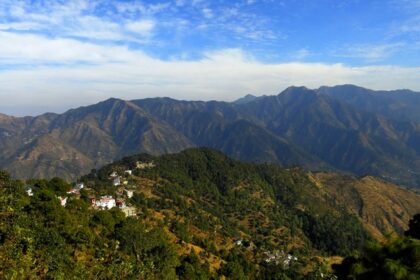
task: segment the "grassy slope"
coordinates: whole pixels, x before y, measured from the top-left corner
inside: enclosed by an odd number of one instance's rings
[[[316,182],[319,187],[330,195],[341,204],[345,205],[349,209],[358,216],[366,229],[371,235],[378,239],[383,240],[386,234],[391,233],[396,233],[400,234],[407,229],[409,219],[415,214],[420,212],[420,195],[414,192],[371,176],[367,176],[359,178],[332,173],[327,173],[322,172],[311,174],[311,178]]]

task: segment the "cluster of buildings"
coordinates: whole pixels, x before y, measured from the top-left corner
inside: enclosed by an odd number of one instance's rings
[[[265,258],[264,256],[264,261],[267,263],[274,263],[277,265],[282,265],[284,269],[285,268],[288,268],[291,264],[293,262],[298,260],[298,258],[297,257],[290,254],[287,254],[283,251],[279,251],[277,250],[273,252],[267,252],[269,251],[264,252]]]
[[[126,185],[128,184],[128,180],[127,182],[126,178],[132,175],[134,170],[128,169],[124,171],[122,175],[119,175],[117,171],[113,171],[109,176],[109,178],[114,186]],[[155,167],[155,164],[152,162],[136,162],[136,169],[144,169],[151,168]]]
[[[136,215],[136,208],[128,206],[126,204],[125,198],[131,198],[134,194],[133,190],[130,190],[122,185],[128,185],[128,181],[127,178],[133,174],[133,171],[127,168],[122,175],[119,175],[118,172],[114,171],[108,176],[114,186],[122,186],[117,192],[118,199],[108,195],[98,198],[92,197],[90,200],[92,207],[99,210],[103,210],[110,209],[116,207],[120,208],[124,212],[126,216],[132,216]],[[85,188],[84,182],[80,182],[75,184],[71,189],[67,191],[67,195],[74,195],[78,198],[80,198],[80,191]],[[143,169],[155,167],[154,162],[136,162],[136,169]],[[62,206],[66,206],[68,200],[68,196],[57,196],[59,201]],[[33,187],[29,185],[25,186],[25,191],[28,196],[33,196]]]
[[[155,167],[155,164],[152,162],[136,162],[136,168],[138,169],[142,169],[151,168]]]
[[[101,198],[97,200],[96,198],[91,198],[91,203],[92,207],[100,209],[110,209],[114,207],[116,207],[116,200],[111,196],[102,196]]]
[[[71,195],[72,194],[76,196],[78,198],[80,198],[80,190],[81,190],[85,187],[83,182],[79,183],[76,183],[75,186],[68,191],[67,190],[67,194]],[[60,199],[60,203],[62,206],[66,206],[67,201],[68,197],[66,196],[67,197],[58,196],[59,201]]]
[[[84,188],[84,183],[76,183],[76,185],[68,191],[67,190],[67,194],[74,194],[78,196],[80,195],[80,190]]]
[[[117,207],[122,210],[123,213],[127,216],[135,216],[136,214],[136,209],[135,207],[127,206],[124,198],[119,198],[116,199],[111,196],[107,195],[109,196],[103,196],[98,199],[94,198],[91,198],[91,204],[93,208],[100,210],[107,210],[112,208]]]
[[[124,173],[124,178],[123,176],[121,176],[115,171],[114,171],[109,175],[109,179],[111,180],[113,185],[115,186],[126,185],[129,183],[127,182],[129,181],[125,180],[125,177],[130,176],[132,175],[132,170],[125,170]]]
[[[114,198],[113,196],[109,195],[102,196],[99,198],[92,197],[90,201],[91,201],[91,206],[96,209],[101,210],[107,210],[116,207],[120,208],[124,212],[126,216],[132,216],[136,215],[136,208],[128,206],[127,207],[125,199],[120,196],[124,196],[127,198],[131,198],[134,194],[133,190],[130,190],[124,187],[120,187],[116,193],[119,198]],[[132,170],[125,170],[123,176],[119,175],[118,172],[114,171],[108,177],[111,181],[114,187],[115,186],[128,185],[127,177],[132,175]]]

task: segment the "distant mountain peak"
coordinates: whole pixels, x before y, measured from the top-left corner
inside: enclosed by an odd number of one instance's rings
[[[286,94],[294,94],[307,93],[311,92],[312,93],[316,93],[315,91],[304,86],[290,86],[280,93],[279,95]]]
[[[126,102],[125,100],[117,98],[112,97],[110,98],[109,98],[105,100],[98,103],[99,104],[110,104],[117,103]]]
[[[371,93],[377,94],[380,93],[384,93],[389,94],[387,93],[408,94],[418,94],[418,92],[407,89],[384,90],[374,90],[370,89],[360,86],[352,84],[341,84],[343,85],[327,86],[323,86],[319,87],[316,91],[320,93],[324,93],[328,91],[335,91],[336,94],[345,94],[364,93],[362,94]]]
[[[297,89],[304,90],[310,90],[310,89],[304,86],[291,86],[287,87],[284,91],[293,90],[299,90]]]
[[[236,100],[231,103],[236,104],[245,104],[253,101],[257,99],[258,97],[254,95],[251,94],[247,94],[247,95]]]
[[[318,94],[316,90],[310,89],[306,87],[302,86],[296,87],[298,86],[292,86],[287,88],[279,94],[278,93],[277,97],[280,98],[287,100],[294,100],[303,98],[304,99],[313,100]]]

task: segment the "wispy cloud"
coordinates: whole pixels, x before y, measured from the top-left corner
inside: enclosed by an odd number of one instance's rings
[[[45,34],[56,37],[76,37],[86,40],[127,41],[138,43],[146,43],[155,42],[154,37],[160,31],[164,34],[169,34],[177,30],[176,25],[180,22],[188,23],[189,32],[187,34],[181,33],[175,36],[188,36],[194,32],[199,33],[204,29],[212,32],[215,41],[229,39],[233,36],[245,40],[258,41],[283,39],[282,32],[267,28],[271,18],[242,9],[249,3],[237,1],[223,5],[212,5],[211,1],[196,0],[192,1],[183,1],[179,0],[173,1],[147,3],[143,1],[106,1],[108,2],[83,0],[55,1],[14,1],[6,0],[0,4],[0,14],[6,15],[2,21],[0,18],[0,30],[13,32],[18,31],[30,31]],[[159,20],[154,19],[159,15]]]
[[[202,12],[205,18],[210,19],[214,17],[214,15],[212,9],[208,8],[204,8],[203,7]]]
[[[53,39],[38,35],[30,34],[18,34],[6,32],[0,32],[0,41],[9,43],[0,45],[0,63],[9,63],[33,66],[42,66],[42,64],[49,64],[53,63],[57,65],[65,64],[88,63],[123,62],[133,59],[139,51],[130,51],[126,48],[121,46],[103,46],[91,43],[76,41],[78,40],[59,38]]]
[[[134,21],[126,23],[125,28],[129,31],[131,31],[142,36],[150,36],[150,35],[156,24],[156,22],[152,20],[141,20],[137,21]]]
[[[398,37],[404,34],[412,34],[417,35],[414,40],[420,40],[420,0],[394,0],[395,7],[400,10],[404,11],[404,17],[400,20],[394,22],[391,28],[390,33],[391,37]]]
[[[415,33],[419,35],[420,35],[420,14],[418,14],[406,20],[402,23],[400,23],[396,29],[396,32],[394,33]]]
[[[366,44],[352,45],[344,49],[336,51],[335,54],[336,56],[347,57],[360,58],[368,62],[376,62],[381,61],[390,56],[394,53],[397,52],[406,46],[406,44],[402,42],[397,42],[399,43],[381,44],[376,45],[372,44]]]
[[[111,2],[120,13],[112,16],[105,14],[98,16],[95,12],[98,7],[98,1],[76,0],[62,2],[52,1],[41,1],[37,2],[27,1],[6,1],[0,8],[1,11],[8,16],[7,20],[0,21],[0,30],[12,32],[15,31],[30,31],[56,37],[60,37],[64,38],[73,37],[83,38],[85,40],[96,40],[119,41],[124,40],[138,42],[145,42],[144,37],[150,37],[156,24],[150,16],[157,11],[163,9],[163,5],[153,5],[145,6],[139,2],[127,3],[121,3]]]
[[[302,60],[306,58],[311,55],[312,55],[312,52],[305,48],[300,48],[302,49],[297,50],[291,54],[291,57],[296,60]]]

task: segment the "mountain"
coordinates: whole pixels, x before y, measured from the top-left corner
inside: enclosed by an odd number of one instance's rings
[[[197,146],[211,147],[222,151],[238,159],[263,162],[279,162],[286,165],[297,164],[311,166],[316,166],[316,158],[309,154],[307,154],[297,146],[290,142],[280,135],[274,134],[248,117],[244,117],[244,113],[229,103],[212,101],[210,102],[192,102],[180,101],[169,99],[146,99],[142,100],[133,100],[133,102],[153,116],[164,121],[191,140]]]
[[[352,85],[340,85],[342,86],[326,87],[322,87],[317,90],[318,93],[332,97],[341,101],[343,101],[359,109],[380,114],[392,119],[409,121],[420,122],[420,112],[419,108],[420,104],[420,94],[409,90],[377,91],[375,91]]]
[[[247,95],[232,102],[235,104],[245,104],[249,102],[253,101],[258,98],[257,96],[250,94]]]
[[[407,91],[377,92],[349,85],[329,88],[325,87],[315,90],[299,87],[291,87],[276,96],[246,97],[246,102],[182,101],[166,98],[155,98],[127,101],[112,99],[90,106],[74,109],[60,115],[47,114],[36,117],[17,118],[1,115],[0,120],[0,167],[7,169],[16,177],[52,177],[58,175],[72,179],[104,164],[127,155],[144,152],[156,155],[177,152],[189,147],[209,147],[218,149],[237,159],[258,162],[272,162],[287,166],[299,165],[312,170],[340,171],[359,176],[371,175],[404,185],[415,187],[420,187],[420,124],[417,118],[419,93]]]
[[[380,237],[390,231],[401,233],[406,229],[411,214],[420,212],[420,195],[371,177],[358,178],[331,173],[312,173],[296,167],[286,169],[274,164],[253,164],[234,160],[215,150],[200,148],[157,157],[145,154],[130,156],[91,172],[78,180],[85,185],[78,195],[66,193],[71,185],[58,178],[50,180],[29,180],[25,184],[31,184],[33,196],[28,196],[23,181],[12,181],[4,172],[0,172],[0,212],[8,220],[0,226],[1,243],[0,274],[6,277],[59,278],[63,276],[88,279],[136,278],[140,275],[146,279],[282,279],[320,279],[332,274],[327,265],[360,250],[367,240]],[[130,207],[106,209],[92,206],[92,201],[118,199]],[[111,174],[120,175],[122,185],[114,186]],[[129,218],[123,215],[126,210],[130,210]],[[66,197],[65,207],[59,204]]]
[[[351,212],[358,216],[364,227],[374,238],[381,240],[385,240],[387,234],[393,233],[402,234],[407,228],[409,219],[420,211],[419,201],[420,195],[409,190],[392,184],[371,176],[357,177],[335,173],[317,172],[308,175],[313,181],[319,189],[319,191],[328,193],[334,200],[343,205]]]
[[[52,115],[48,114],[37,117],[15,118],[10,117],[2,119],[0,128],[3,132],[0,142],[1,164],[11,171],[14,176],[23,178],[32,177],[48,177],[59,176],[69,179],[73,178],[93,168],[101,166],[125,155],[140,152],[150,152],[156,154],[175,152],[193,146],[190,141],[167,125],[155,119],[131,102],[115,99],[110,99],[98,104],[69,111],[61,115]]]
[[[305,88],[296,88],[292,87],[277,96],[266,97],[255,102],[239,106],[239,110],[276,135],[280,135],[303,150],[308,154],[315,156],[321,161],[338,170],[350,172],[359,175],[369,174],[382,177],[395,182],[406,183],[415,186],[419,185],[417,170],[420,170],[419,156],[420,152],[420,127],[418,123],[413,122],[395,121],[374,113],[357,110],[348,104]]]

